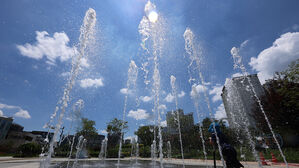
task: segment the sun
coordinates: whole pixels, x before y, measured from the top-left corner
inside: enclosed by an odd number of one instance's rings
[[[154,11],[151,11],[148,16],[149,20],[153,23],[155,23],[158,19],[158,13]]]

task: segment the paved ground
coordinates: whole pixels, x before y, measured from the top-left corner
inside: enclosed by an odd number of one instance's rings
[[[0,157],[0,168],[38,168],[40,159],[38,158],[20,158],[4,157]],[[212,166],[213,165],[213,161],[208,159],[207,163],[202,160],[196,159],[185,159],[185,165],[205,165],[207,164]],[[182,160],[180,159],[164,159],[165,164],[166,163],[179,164],[183,164]],[[258,166],[256,162],[247,162],[242,164],[246,167],[253,168],[258,168]],[[287,167],[283,164],[279,164],[271,165],[268,161],[269,165],[268,166],[264,166],[264,167],[281,168]],[[60,162],[67,161],[67,158],[55,158],[51,160],[54,162]],[[299,164],[294,164],[290,163],[289,167],[295,168],[299,168]],[[99,159],[97,158],[92,158],[88,159],[84,159],[87,161],[95,161]],[[140,158],[140,160],[150,160],[150,158]],[[222,165],[221,161],[217,161],[217,165]],[[130,158],[125,158],[121,160],[130,160]],[[115,159],[107,159],[110,160],[117,160]]]

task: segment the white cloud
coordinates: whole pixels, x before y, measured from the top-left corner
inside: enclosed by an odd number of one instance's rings
[[[147,110],[141,109],[137,109],[136,111],[132,110],[129,111],[128,116],[129,117],[134,118],[136,120],[140,120],[147,119],[149,118],[149,114],[145,111]]]
[[[162,121],[161,124],[162,127],[166,127],[167,125],[167,121],[165,120],[166,121]]]
[[[284,70],[290,63],[291,62],[299,58],[299,32],[289,32],[282,35],[277,39],[274,42],[272,46],[268,48],[263,50],[257,57],[252,57],[251,60],[249,64],[252,68],[258,72],[258,76],[261,82],[262,83],[263,83],[268,79],[272,78],[275,72]]]
[[[178,96],[180,98],[185,96],[185,92],[184,91],[181,91],[180,95],[179,93]]]
[[[160,111],[161,109],[161,114],[164,115],[165,113],[166,108],[167,110],[167,106],[164,104],[160,104],[158,108]]]
[[[171,103],[169,102],[173,102],[174,98],[174,96],[170,93],[165,97],[164,101],[165,99],[165,101]]]
[[[68,46],[69,40],[68,36],[63,32],[55,32],[53,36],[54,37],[49,36],[48,32],[44,31],[40,32],[36,30],[36,38],[37,42],[35,44],[31,44],[27,43],[23,45],[17,45],[17,47],[22,55],[30,58],[37,59],[37,60],[41,59],[45,56],[47,59],[47,63],[51,65],[55,64],[56,59],[59,59],[61,62],[66,61],[71,58],[75,53],[76,55],[76,48],[74,47],[70,47]]]
[[[207,90],[206,86],[205,86],[198,84],[199,85],[194,84],[192,87],[192,91],[190,93],[191,97],[195,98],[196,97],[200,94],[198,93],[203,93],[206,88]]]
[[[87,59],[86,58],[82,58],[81,61],[80,67],[81,66],[87,68],[90,66]]]
[[[166,102],[170,103],[174,101],[175,96],[174,96],[170,93],[168,94],[167,95],[164,99]],[[180,98],[184,97],[185,96],[185,92],[183,91],[181,91],[178,95],[177,93],[177,97]]]
[[[238,73],[233,74],[232,77],[234,78],[235,77],[239,77],[244,75],[242,74],[238,72]]]
[[[100,133],[102,134],[106,134],[109,133],[105,130],[100,130]]]
[[[227,118],[226,112],[223,104],[224,103],[220,104],[217,108],[215,115],[215,118],[218,120],[223,118]]]
[[[31,117],[28,111],[27,110],[23,110],[21,107],[17,106],[9,105],[0,103],[0,116],[4,115],[3,114],[2,108],[3,109],[14,109],[19,110],[13,115],[16,117],[18,117],[27,119],[31,118]]]
[[[15,112],[14,116],[17,117],[28,119],[32,117],[30,116],[28,111],[21,109],[16,113]]]
[[[120,92],[123,94],[132,94],[132,91],[126,88],[122,88],[121,90],[120,88]]]
[[[166,110],[167,108],[165,104],[160,104],[158,108],[161,110]]]
[[[88,78],[86,79],[84,79],[80,81],[80,86],[83,88],[95,87],[96,88],[104,86],[103,79],[103,78],[94,79]]]
[[[68,77],[70,74],[70,72],[64,72],[59,75],[63,77]]]
[[[221,95],[223,86],[219,84],[215,85],[217,86],[213,86],[212,90],[209,91],[209,94],[212,95],[213,95],[212,100],[214,102],[220,101],[222,100]]]
[[[142,96],[140,97],[143,102],[148,102],[152,100],[154,98],[152,97],[146,96]]]

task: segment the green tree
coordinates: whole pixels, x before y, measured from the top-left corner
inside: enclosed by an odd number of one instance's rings
[[[140,126],[136,132],[135,131],[135,135],[139,136],[138,137],[139,142],[145,146],[151,146],[152,142],[153,144],[154,136],[154,126],[142,126],[141,127]],[[156,127],[156,131],[158,130]],[[159,133],[157,132],[156,132],[157,134]]]
[[[298,114],[299,108],[299,59],[290,64],[286,70],[281,72],[277,72],[273,79],[268,80],[264,85],[266,91],[266,95],[261,98],[265,111],[273,128],[279,133],[282,134],[288,133],[289,134],[298,134],[299,120]],[[254,111],[254,116],[257,122],[259,128],[266,133],[270,131],[264,117],[257,108]]]
[[[123,123],[123,121],[116,118],[115,118],[108,123],[107,124],[107,128],[106,130],[108,134],[108,146],[110,147],[114,147],[119,144],[119,142],[121,138],[121,132],[125,133],[128,128],[127,123],[129,122],[125,121]]]
[[[123,122],[122,120],[117,120],[119,119],[115,118],[112,120],[108,123],[107,122],[107,127],[106,132],[107,130],[108,134],[116,134],[121,133],[121,131],[125,132],[128,128],[127,123],[128,123],[127,121]],[[124,124],[123,126],[123,130],[121,130],[122,128],[122,124]]]
[[[96,135],[98,135],[97,131],[95,127],[95,121],[87,119],[88,118],[82,118],[81,121],[81,125],[78,129],[77,134],[78,136],[83,135],[85,138],[88,137]]]

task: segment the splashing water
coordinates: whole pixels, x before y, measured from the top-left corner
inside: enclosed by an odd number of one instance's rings
[[[206,165],[207,163],[207,154],[205,146],[205,141],[203,135],[202,126],[200,121],[199,106],[199,94],[197,90],[195,85],[192,85],[192,90],[193,96],[191,93],[191,97],[193,100],[196,111],[197,116],[199,124],[199,131],[202,143],[204,158]]]
[[[135,147],[136,143],[135,138],[131,138],[131,154],[130,161],[132,165],[132,160],[134,153],[135,149],[136,145]]]
[[[86,57],[86,53],[85,51],[87,47],[93,39],[94,38],[96,19],[96,13],[94,9],[90,8],[89,8],[86,13],[83,22],[83,24],[80,29],[79,46],[79,50],[77,54],[75,59],[73,59],[72,64],[71,74],[66,85],[66,88],[64,89],[64,93],[61,100],[60,114],[58,120],[58,121],[55,127],[54,134],[50,143],[49,148],[48,157],[47,155],[46,159],[42,160],[40,167],[45,167],[45,168],[49,167],[51,161],[51,157],[54,152],[54,144],[56,140],[57,136],[58,133],[61,127],[65,111],[68,105],[68,103],[70,99],[70,93],[72,89],[79,72],[80,68],[81,60],[85,55]],[[56,114],[58,110],[57,106],[54,113],[56,117]]]
[[[155,156],[156,158],[155,154],[156,156],[155,149],[156,145],[153,144],[156,144],[155,139],[151,145],[151,157],[152,165],[156,166],[155,165]]]
[[[179,136],[181,151],[182,159],[183,163],[183,167],[185,167],[184,158],[184,154],[182,140],[180,120],[180,116],[178,108],[178,106],[177,93],[175,84],[176,78],[172,75],[171,74],[170,81],[172,89],[172,95],[174,96],[175,100],[176,110],[177,108],[176,113],[177,113],[176,118],[178,125]]]
[[[73,106],[73,112],[71,118],[71,123],[69,131],[67,135],[66,137],[65,135],[66,138],[69,137],[70,131],[71,131],[73,126],[73,122],[74,120],[78,120],[80,118],[81,114],[81,109],[82,109],[84,105],[84,101],[81,99],[79,99]],[[73,136],[71,143],[71,146],[69,155],[67,164],[67,168],[69,167],[69,165],[71,158],[73,150],[74,143],[75,141],[75,137],[77,136]],[[64,138],[61,142],[60,143],[64,141]]]
[[[106,160],[107,154],[107,144],[108,140],[106,138],[102,140],[101,145],[101,149],[98,157],[100,157],[98,158],[102,161],[103,165],[101,166],[105,166],[106,162],[105,164]]]
[[[78,142],[76,148],[77,152],[76,150],[76,156],[75,161],[73,165],[73,168],[76,168],[77,167],[78,159],[79,157],[85,142],[86,142],[86,138],[85,140],[84,138],[82,135],[78,138]]]
[[[155,125],[154,132],[154,140],[156,143],[156,128],[158,125],[159,139],[159,148],[160,166],[163,167],[163,152],[162,150],[163,146],[163,142],[161,130],[161,116],[159,107],[160,95],[160,74],[158,66],[159,66],[158,60],[162,53],[164,41],[164,28],[163,24],[164,24],[163,20],[158,14],[156,10],[156,6],[152,3],[148,1],[144,8],[145,16],[144,15],[138,27],[141,38],[141,46],[147,54],[152,54],[153,58],[148,58],[148,61],[153,60],[153,86],[152,90],[154,97],[154,106],[153,110],[154,114],[154,121]],[[144,62],[142,68],[145,73],[144,81],[146,85],[150,83],[147,77],[149,71],[147,68],[150,62]],[[154,160],[156,160],[156,156],[154,153]],[[156,154],[156,147],[153,149]],[[156,122],[156,118],[158,118],[158,123]],[[148,40],[151,39],[151,41]]]
[[[130,63],[128,71],[128,77],[127,81],[126,88],[129,93],[130,89],[135,88],[138,74],[138,68],[133,60]],[[123,113],[123,118],[121,128],[121,133],[119,149],[118,154],[118,160],[117,167],[121,166],[120,165],[121,152],[122,148],[123,135],[123,131],[124,127],[125,119],[128,97],[128,92],[125,96],[125,99]]]
[[[171,159],[172,156],[170,155],[172,154],[171,149],[171,145],[170,141],[167,141],[167,155],[168,159]]]
[[[286,164],[286,167],[288,167],[288,164],[277,139],[273,130],[270,122],[267,115],[266,114],[264,110],[264,108],[259,97],[258,97],[253,85],[250,78],[247,75],[248,73],[245,67],[242,62],[242,58],[239,53],[239,49],[235,47],[234,46],[231,50],[231,55],[233,56],[234,64],[234,69],[235,69],[239,68],[244,76],[247,78],[249,85],[258,103],[260,109],[262,113],[263,114],[268,126],[270,130],[274,140],[278,148],[283,159],[285,164]]]
[[[135,157],[136,155],[135,160],[135,164],[138,165],[139,149],[139,144],[137,141],[136,146],[136,150]]]
[[[106,139],[103,139],[101,143],[101,149],[98,157],[99,157],[100,160],[104,160],[105,151]]]
[[[68,156],[67,168],[69,168],[69,165],[72,154],[73,150],[73,148],[75,140],[75,136],[73,136],[71,146],[69,157]]]
[[[248,128],[249,128],[249,123],[248,119],[244,114],[244,106],[242,105],[240,96],[238,92],[237,93],[237,89],[233,83],[234,82],[230,79],[227,79],[225,83],[225,88],[226,86],[229,102],[228,100],[229,105],[228,105],[230,109],[228,111],[231,115],[232,121],[238,130],[244,129],[245,132],[249,140],[249,144],[251,148],[252,152],[257,162],[258,160],[259,167],[262,167],[262,165],[259,157],[255,148],[255,142],[253,141],[253,137],[250,132]],[[240,117],[243,123],[241,124],[237,122],[237,117]],[[233,112],[236,111],[241,116],[236,116]],[[240,131],[237,132],[240,133]]]
[[[190,28],[186,28],[185,33],[184,31],[185,46],[185,50],[188,55],[189,55],[190,61],[190,65],[194,63],[195,61],[201,85],[204,86],[205,84],[205,82],[202,74],[200,68],[200,61],[201,63],[200,56],[201,54],[199,49],[195,46],[194,39],[195,37],[193,33]],[[205,101],[208,107],[210,118],[212,119],[212,123],[215,123],[215,120],[213,116],[212,111],[210,104],[209,97],[208,98],[206,87],[203,87],[204,93]],[[219,138],[216,131],[215,124],[213,124],[214,130],[214,134],[215,134],[219,152],[220,154],[222,163],[225,168],[226,166],[223,157],[221,146],[219,142]]]

